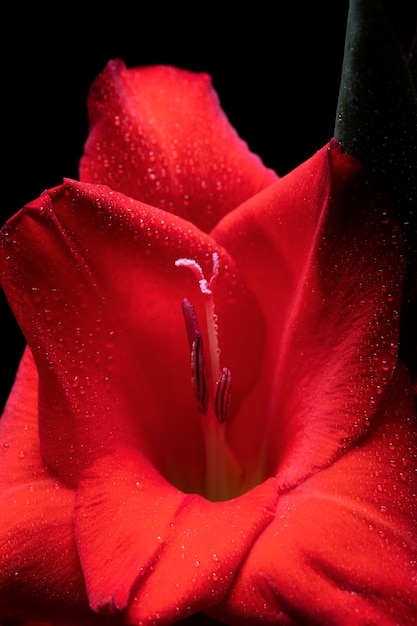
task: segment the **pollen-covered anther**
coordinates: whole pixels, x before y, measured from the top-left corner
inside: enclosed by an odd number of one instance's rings
[[[193,259],[185,258],[180,258],[175,261],[175,265],[178,267],[187,267],[191,269],[196,276],[198,280],[201,293],[207,295],[212,296],[212,287],[214,282],[218,275],[219,269],[219,256],[215,251],[212,255],[213,270],[212,275],[209,281],[205,278],[202,268],[198,262]]]
[[[223,368],[216,384],[215,401],[215,413],[219,423],[223,423],[226,421],[231,392],[231,383],[232,379],[230,370],[227,368]]]

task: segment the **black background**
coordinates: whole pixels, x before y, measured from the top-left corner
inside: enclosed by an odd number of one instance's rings
[[[188,6],[175,2],[167,6],[137,2],[124,7],[122,2],[94,7],[86,3],[78,8],[72,5],[44,8],[38,2],[25,9],[20,5],[10,8],[9,16],[3,15],[2,58],[2,162],[1,223],[45,189],[61,183],[63,177],[78,178],[78,162],[88,130],[86,100],[89,86],[110,58],[122,58],[128,67],[163,63],[210,73],[223,107],[231,122],[253,151],[259,154],[267,165],[283,175],[310,156],[330,139],[333,133],[342,61],[348,0],[336,0],[328,3],[307,2],[265,3],[239,4],[232,12],[225,1],[220,5],[195,3]],[[9,390],[23,346],[23,341],[2,293],[0,323],[1,341],[0,400],[2,405]]]

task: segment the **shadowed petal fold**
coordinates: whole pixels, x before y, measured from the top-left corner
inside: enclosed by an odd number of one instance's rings
[[[417,519],[417,500],[415,486],[417,447],[417,421],[408,375],[399,367],[385,394],[378,412],[366,437],[331,466],[308,479],[293,490],[281,493],[274,520],[259,537],[242,566],[235,583],[225,602],[209,613],[231,625],[270,624],[319,624],[323,626],[366,626],[373,624],[384,626],[417,624],[416,611],[417,575],[416,571],[417,553],[416,525]]]
[[[195,494],[184,494],[165,481],[142,456],[131,449],[124,449],[108,458],[104,457],[95,463],[83,475],[77,493],[77,504],[75,518],[75,531],[91,606],[94,610],[110,612],[127,608],[129,624],[152,621],[168,624],[218,603],[225,597],[253,543],[275,516],[277,497],[274,478],[238,498],[227,502],[211,502]]]

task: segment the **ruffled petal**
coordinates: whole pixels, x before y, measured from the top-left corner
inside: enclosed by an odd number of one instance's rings
[[[224,604],[208,612],[229,624],[242,626],[256,623],[296,625],[301,623],[346,626],[417,624],[417,542],[416,538],[417,506],[415,483],[417,448],[417,420],[408,378],[400,368],[396,373],[367,437],[330,467],[316,474],[293,490],[281,494],[274,520],[259,537],[239,571],[235,584]]]
[[[197,280],[189,270],[175,266],[176,258],[185,257],[198,260],[208,275],[213,271],[211,254],[216,250],[223,270],[215,285],[219,294],[221,322],[220,339],[224,338],[225,353],[230,355],[228,366],[241,373],[233,390],[236,409],[259,375],[264,333],[263,320],[256,303],[244,284],[234,272],[232,259],[207,236],[187,222],[173,215],[134,201],[105,187],[67,181],[64,185],[45,193],[11,220],[2,231],[2,282],[15,313],[33,351],[39,373],[39,411],[42,451],[45,461],[67,484],[76,485],[81,471],[95,460],[121,446],[135,446],[178,486],[201,493],[204,470],[204,451],[198,408],[192,393],[190,355],[181,305],[184,296],[192,299],[201,320],[205,315]]]
[[[267,444],[268,476],[278,472],[283,485],[290,487],[335,459],[363,435],[371,423],[384,389],[390,379],[397,355],[398,323],[403,267],[401,239],[397,225],[389,217],[390,204],[356,160],[341,153],[340,146],[333,141],[298,168],[224,218],[211,235],[231,253],[247,284],[256,295],[265,318],[268,331],[263,369],[259,379],[264,386],[262,393],[256,387],[245,405],[245,415],[232,426],[231,437],[243,457],[247,454],[247,440],[242,434],[242,423],[251,423],[256,410],[265,416],[261,426]]]
[[[170,476],[168,452],[176,456],[177,471],[190,474],[188,485],[193,485],[204,471],[197,414],[190,386],[190,358],[181,311],[183,294],[201,295],[192,274],[174,266],[177,257],[197,259],[206,271],[213,270],[211,252],[216,250],[226,277],[215,282],[230,310],[224,312],[231,334],[242,336],[236,346],[245,345],[245,324],[252,326],[251,340],[261,336],[255,303],[248,307],[252,296],[233,273],[232,260],[208,237],[180,218],[134,201],[105,187],[69,182],[44,194],[9,222],[2,233],[2,271],[4,287],[34,354],[39,374],[39,415],[42,455],[49,471],[65,483],[68,502],[57,501],[64,521],[73,520],[77,546],[91,606],[96,611],[113,612],[128,607],[133,617],[163,615],[168,624],[175,617],[188,615],[219,601],[225,594],[254,540],[273,517],[277,493],[272,479],[238,499],[225,503],[212,503],[199,496],[185,494],[161,477],[160,467]],[[256,378],[261,354],[254,349],[250,365]],[[235,321],[234,308],[243,312],[244,323]],[[34,508],[40,515],[45,505],[41,497]],[[74,518],[68,516],[74,501],[76,491]],[[175,584],[169,572],[179,570]],[[72,524],[64,528],[72,540]],[[213,571],[220,582],[214,587]],[[239,359],[239,347],[233,359]]]
[[[225,218],[210,238],[179,217],[134,201],[101,186],[67,182],[24,209],[2,232],[1,273],[6,292],[35,355],[39,376],[39,413],[47,495],[53,470],[65,494],[46,510],[57,526],[72,556],[76,554],[68,522],[74,503],[76,543],[92,608],[102,611],[126,609],[129,621],[171,621],[202,609],[237,624],[250,623],[264,611],[272,623],[296,623],[296,619],[317,620],[311,590],[321,594],[321,612],[329,625],[341,614],[347,625],[354,610],[368,619],[385,619],[388,608],[377,598],[388,591],[395,592],[394,615],[411,615],[410,568],[392,578],[369,563],[369,544],[380,557],[387,570],[401,569],[414,549],[415,508],[406,471],[394,473],[400,461],[407,472],[411,459],[402,447],[411,433],[403,382],[395,381],[392,403],[381,408],[396,361],[397,309],[402,275],[397,230],[385,214],[387,203],[363,175],[359,165],[332,144],[303,166]],[[162,478],[173,475],[168,450],[179,460],[189,486],[202,484],[202,439],[189,386],[189,355],[179,305],[184,295],[199,299],[198,287],[174,261],[179,257],[194,258],[209,274],[212,252],[216,250],[225,273],[219,281],[220,331],[239,378],[247,382],[238,391],[230,438],[242,450],[257,447],[246,426],[252,419],[268,441],[269,470],[278,476],[235,500],[214,504],[197,495],[188,496]],[[42,528],[45,492],[42,485],[30,501],[34,526]],[[383,490],[396,507],[386,524],[375,499]],[[19,517],[27,515],[23,497],[4,502]],[[364,527],[378,530],[364,548]],[[305,229],[307,237],[295,248],[293,239]],[[72,575],[79,578],[77,566],[71,556]],[[277,494],[277,485],[281,495],[273,523]],[[303,180],[313,178],[315,193]],[[391,441],[397,452],[388,460]],[[360,246],[365,238],[369,244],[365,254]],[[221,601],[223,608],[216,613],[212,607]],[[302,571],[311,572],[312,587]],[[301,577],[292,576],[296,563]],[[271,420],[265,431],[264,414]]]
[[[36,481],[39,477],[44,478],[44,469],[39,459],[39,445],[36,445],[37,430],[38,377],[36,367],[30,350],[26,347],[22,357],[13,387],[0,420],[0,433],[1,439],[0,452],[2,459],[0,463],[0,482],[3,491],[10,486],[16,486],[28,480]]]
[[[240,139],[223,112],[208,75],[194,73],[169,66],[158,66],[127,69],[121,60],[114,60],[109,62],[91,87],[88,102],[90,129],[80,166],[80,179],[86,182],[105,184],[131,197],[174,213],[189,220],[207,233],[222,216],[277,179],[276,174],[264,166],[259,158],[250,152],[246,143]]]
[[[0,422],[0,615],[17,618],[30,618],[42,620],[72,621],[83,626],[98,624],[107,625],[107,620],[93,613],[89,607],[73,532],[73,516],[75,493],[63,485],[58,479],[47,472],[40,455],[37,422],[37,375],[31,352],[26,349],[17,373],[17,377]]]
[[[82,564],[91,605],[97,611],[113,612],[127,608],[127,623],[154,623],[169,624],[219,602],[226,594],[254,541],[274,517],[277,498],[274,479],[270,480],[240,497],[226,502],[210,502],[197,495],[187,495],[175,489],[161,477],[139,452],[126,448],[93,463],[84,474],[78,488],[75,521],[78,548]]]

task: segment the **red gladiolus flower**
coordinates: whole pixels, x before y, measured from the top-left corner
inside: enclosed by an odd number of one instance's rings
[[[409,376],[396,355],[403,266],[401,238],[387,199],[357,162],[333,140],[295,170],[281,178],[268,170],[231,128],[206,77],[165,66],[127,70],[120,61],[112,61],[93,85],[89,98],[90,132],[80,167],[81,182],[66,180],[24,208],[2,228],[0,263],[2,285],[29,344],[0,424],[0,613],[11,617],[83,624],[169,624],[199,613],[230,624],[415,624],[417,576],[415,469],[416,465],[415,416]]]

